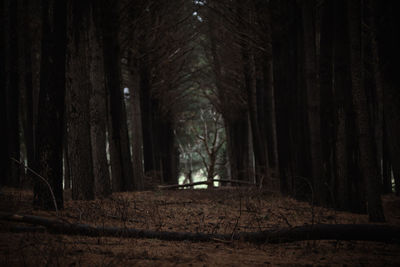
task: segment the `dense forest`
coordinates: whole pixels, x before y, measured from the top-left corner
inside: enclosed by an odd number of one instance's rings
[[[208,187],[243,186],[255,185],[261,189],[279,193],[326,207],[368,214],[371,221],[385,221],[380,195],[400,192],[400,95],[397,65],[399,61],[399,23],[394,1],[360,0],[245,0],[175,0],[171,1],[129,0],[1,0],[0,95],[1,187],[33,188],[35,206],[47,209],[63,209],[63,191],[72,190],[72,200],[88,200],[108,196],[113,192],[140,191],[154,189],[161,185],[174,185],[186,183],[190,189],[198,176],[205,177]]]
[[[165,263],[213,265],[309,264],[372,265],[399,264],[400,214],[400,80],[397,65],[400,61],[400,18],[394,0],[38,0],[0,0],[0,265],[75,266],[121,266]],[[280,247],[271,243],[286,243]]]

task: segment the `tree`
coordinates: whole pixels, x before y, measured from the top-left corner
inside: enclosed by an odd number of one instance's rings
[[[89,65],[90,65],[90,76],[91,88],[89,105],[90,107],[90,121],[91,141],[93,164],[93,171],[95,187],[95,195],[101,197],[106,197],[111,194],[111,190],[110,175],[106,151],[107,135],[107,104],[104,74],[104,64],[102,46],[101,18],[101,7],[98,3],[94,3],[90,11],[89,32],[89,41],[91,45],[90,51],[91,53]]]
[[[200,123],[202,123],[198,129],[193,128],[194,135],[197,139],[198,147],[199,147],[196,151],[201,158],[205,171],[207,179],[209,188],[213,188],[213,181],[217,173],[218,165],[222,163],[218,162],[220,152],[225,142],[225,138],[223,136],[223,127],[221,124],[221,115],[216,113],[214,110],[210,109],[208,111],[200,110]]]
[[[348,2],[348,16],[350,43],[350,63],[352,87],[353,104],[354,106],[356,127],[359,146],[360,160],[361,169],[366,188],[368,211],[370,221],[385,221],[380,195],[378,178],[379,176],[377,162],[374,157],[374,146],[370,115],[369,114],[366,95],[363,80],[363,60],[361,46],[361,25],[362,21],[361,12],[361,5],[359,0],[352,0]]]
[[[38,118],[36,136],[36,161],[38,173],[47,180],[53,190],[58,208],[63,208],[62,171],[62,153],[64,113],[65,81],[66,45],[66,1],[47,0],[43,1],[42,18],[43,25],[42,36],[42,47],[41,52],[42,56],[41,65],[40,88]],[[53,200],[48,188],[40,179],[35,179],[34,193],[35,197],[34,202],[43,208],[48,209],[54,209]]]
[[[106,88],[109,99],[109,109],[110,113],[109,120],[109,137],[111,160],[112,186],[113,191],[128,191],[133,190],[133,171],[131,159],[128,130],[126,118],[126,114],[125,105],[123,99],[121,79],[120,52],[119,39],[118,35],[120,27],[118,8],[119,1],[101,0],[102,10],[101,14],[102,20],[103,51]]]
[[[18,5],[17,1],[7,1],[9,0],[2,2],[4,10],[4,46],[3,63],[5,68],[3,73],[4,75],[5,105],[6,110],[5,115],[6,116],[4,125],[7,130],[6,133],[6,147],[7,155],[5,171],[5,175],[3,179],[3,184],[5,185],[17,187],[20,183],[20,167],[10,159],[13,158],[19,161],[20,157],[19,124],[19,102],[20,94],[18,85],[19,81],[19,48],[21,44],[18,39],[18,22],[20,14],[18,12]]]
[[[75,200],[89,200],[95,198],[91,135],[90,122],[90,96],[92,89],[93,91],[90,76],[90,57],[91,53],[89,41],[89,26],[91,22],[93,3],[89,1],[82,2],[82,1],[75,0],[68,3],[69,32],[68,67],[67,71],[68,75],[69,85],[67,90],[69,103],[68,110],[67,124],[68,140],[68,154],[70,169],[70,173],[72,184],[72,198]]]
[[[9,158],[7,146],[7,138],[8,132],[4,131],[0,131],[0,176],[3,177],[0,181],[1,186],[6,184],[5,178],[7,174],[7,168],[9,168]],[[7,122],[6,93],[6,69],[5,64],[0,64],[0,124],[5,126]],[[6,26],[5,19],[6,15],[5,10],[5,1],[2,1],[0,7],[0,58],[3,63],[5,63],[6,49],[5,35],[6,29],[5,24]]]
[[[329,196],[327,188],[327,183],[323,174],[322,167],[322,149],[321,136],[320,91],[318,80],[317,68],[316,64],[317,60],[316,56],[314,19],[315,1],[309,0],[304,0],[302,3],[303,40],[304,56],[304,67],[305,83],[307,98],[307,113],[310,143],[312,176],[314,196],[317,203],[326,204],[329,200],[325,198]]]

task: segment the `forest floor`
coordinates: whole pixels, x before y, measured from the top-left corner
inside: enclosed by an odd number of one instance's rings
[[[400,245],[377,242],[353,241],[303,241],[280,244],[255,244],[239,241],[190,242],[186,241],[163,241],[155,239],[140,239],[116,237],[100,237],[72,236],[43,233],[14,233],[8,230],[16,223],[0,221],[0,266],[194,266],[242,266],[280,265],[287,266],[318,265],[327,266],[335,265],[366,266],[400,266]],[[70,223],[83,223],[99,226],[103,225],[165,231],[215,233],[232,234],[243,231],[256,231],[297,226],[315,223],[368,223],[368,217],[364,215],[341,212],[319,207],[313,207],[304,202],[299,202],[290,198],[280,197],[247,188],[234,189],[152,191],[114,194],[109,198],[86,202],[66,200],[64,209],[58,215]],[[28,191],[3,188],[0,197],[0,211],[42,216],[48,218],[56,218],[55,212],[49,212],[35,209],[32,205],[32,192]],[[387,222],[391,225],[400,225],[400,198],[386,195],[383,199]]]

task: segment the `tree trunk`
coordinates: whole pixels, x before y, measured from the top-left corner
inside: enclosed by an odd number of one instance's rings
[[[133,190],[133,183],[134,179],[130,151],[128,130],[126,116],[125,105],[122,92],[121,79],[120,52],[118,35],[119,29],[118,3],[114,1],[104,0],[102,10],[103,45],[104,67],[105,71],[106,89],[109,95],[110,118],[109,139],[111,150],[111,163],[113,191],[128,191]]]
[[[303,42],[304,40],[304,67],[305,83],[307,95],[307,104],[308,124],[310,137],[311,164],[314,198],[317,203],[326,205],[329,201],[328,182],[323,174],[322,167],[322,152],[321,131],[320,96],[316,63],[317,61],[316,56],[315,37],[314,18],[315,1],[311,0],[305,0],[302,4]]]
[[[5,36],[6,30],[6,15],[7,17],[5,2],[7,1],[1,1],[0,4],[0,59],[3,64],[0,64],[0,125],[5,128],[7,124],[7,120],[6,95],[6,65],[5,67],[6,59],[5,61],[6,53],[6,40]],[[6,177],[10,162],[8,153],[7,142],[8,135],[6,131],[2,130],[0,134],[0,186],[7,184],[5,178]]]
[[[361,34],[361,7],[360,0],[348,0],[349,35],[350,41],[350,61],[351,71],[352,89],[353,103],[355,111],[355,119],[357,130],[360,158],[360,162],[362,175],[365,182],[366,190],[369,219],[377,222],[385,220],[380,195],[379,178],[379,170],[374,155],[374,144],[372,130],[367,101],[366,94],[363,83],[363,59],[361,45],[362,41]]]
[[[146,54],[145,47],[142,47],[140,51],[142,55],[142,59],[139,61],[140,90],[141,118],[142,127],[143,143],[144,170],[144,172],[147,174],[155,170],[155,165],[156,165],[153,144],[154,140],[153,135],[155,134],[153,130],[153,125],[151,115],[152,106],[151,105],[151,95],[150,75],[147,64],[148,64],[148,56],[144,54]]]
[[[229,121],[225,122],[226,126],[227,142],[227,146],[230,165],[231,175],[231,179],[245,181],[249,181],[249,173],[250,169],[249,162],[249,154],[248,133],[248,122],[247,118],[240,118],[240,117],[231,122]],[[246,114],[245,112],[242,113]]]
[[[382,170],[383,188],[383,192],[384,194],[388,194],[393,192],[392,183],[392,165],[391,167],[389,148],[388,140],[385,127],[384,126],[383,137],[383,143],[382,164]]]
[[[90,108],[89,101],[92,88],[90,77],[90,61],[89,28],[91,7],[91,3],[75,0],[70,2],[68,7],[69,19],[69,30],[70,34],[68,72],[70,84],[67,90],[69,103],[68,112],[68,155],[70,167],[70,172],[72,184],[72,199],[77,200],[90,200],[95,198],[94,185],[92,150],[90,124]]]
[[[19,18],[17,1],[13,0],[7,0],[5,3],[5,12],[8,13],[5,17],[6,39],[5,41],[6,51],[4,64],[6,69],[6,75],[5,79],[6,83],[6,114],[7,118],[5,127],[7,135],[7,147],[8,155],[6,173],[4,180],[4,184],[9,186],[18,187],[20,183],[20,167],[16,164],[12,162],[10,158],[14,158],[19,161],[20,157],[19,126],[19,96],[20,94],[18,85],[19,83],[19,65],[18,32],[18,20]]]
[[[35,153],[34,146],[34,137],[35,139],[34,131],[35,129],[34,124],[35,110],[33,105],[34,97],[34,90],[32,64],[32,50],[33,43],[32,24],[35,14],[31,15],[32,9],[32,4],[30,4],[28,0],[22,0],[21,13],[24,16],[20,30],[22,37],[20,40],[23,45],[21,52],[21,76],[21,92],[23,95],[21,108],[23,112],[21,120],[24,134],[23,137],[26,153],[27,166],[34,169],[34,157]],[[29,172],[27,172],[26,176],[30,177]],[[28,185],[32,184],[30,181]]]
[[[397,66],[400,60],[400,52],[399,48],[400,44],[398,25],[400,22],[400,18],[393,2],[388,3],[380,1],[376,1],[375,3],[380,5],[380,10],[384,11],[380,15],[380,17],[375,21],[379,22],[378,29],[380,34],[378,38],[379,55],[382,62],[381,66],[384,83],[384,93],[383,97],[384,105],[384,121],[386,132],[387,141],[390,158],[390,163],[392,167],[395,181],[395,187],[396,195],[400,195],[400,109],[400,92],[399,88],[400,82],[398,70]]]
[[[48,0],[43,2],[42,17],[43,24],[42,41],[42,52],[39,101],[38,118],[36,136],[36,158],[37,170],[40,175],[47,179],[54,193],[59,210],[63,207],[62,172],[62,154],[64,127],[65,72],[66,36],[66,0]],[[43,208],[48,209],[54,209],[52,197],[46,184],[36,178],[34,189],[34,202]]]
[[[132,155],[134,178],[134,186],[135,190],[144,190],[144,183],[143,148],[143,131],[141,118],[142,118],[141,110],[140,87],[140,77],[136,76],[132,77],[132,83],[129,88],[130,92],[131,121],[132,145]]]
[[[334,26],[333,33],[333,75],[330,76],[331,88],[331,93],[324,96],[332,99],[326,101],[333,101],[334,117],[332,123],[336,124],[332,128],[334,136],[334,156],[335,186],[335,191],[336,207],[343,210],[350,210],[350,200],[351,196],[349,190],[350,185],[348,177],[349,176],[348,163],[351,156],[347,153],[348,139],[346,132],[349,119],[348,100],[350,84],[348,54],[348,36],[346,31],[347,27],[346,19],[343,15],[346,9],[344,1],[331,1],[333,4],[333,11],[334,15],[333,22]],[[330,108],[325,104],[326,109]],[[321,54],[321,59],[324,57]],[[328,34],[328,28],[326,34]]]
[[[106,133],[107,111],[106,91],[105,86],[102,47],[101,29],[99,23],[101,11],[97,4],[94,4],[90,16],[89,41],[91,45],[91,54],[90,67],[90,79],[92,86],[90,94],[90,123],[93,165],[93,170],[96,196],[101,197],[106,197],[111,194],[110,176],[106,151],[106,146],[107,138]]]
[[[263,181],[268,175],[268,153],[266,133],[261,131],[263,130],[260,124],[258,111],[260,110],[258,106],[257,95],[257,89],[264,90],[263,88],[257,88],[256,79],[256,66],[254,50],[246,39],[239,41],[241,57],[243,66],[242,71],[243,71],[244,85],[247,96],[247,106],[249,118],[249,125],[251,128],[251,135],[253,147],[255,168],[255,173],[256,183],[262,187]],[[248,10],[241,1],[237,1],[237,18],[240,30],[245,32],[249,30],[243,21],[243,20],[249,23],[254,23],[252,20],[254,10],[251,6]],[[264,91],[260,95],[265,95]]]
[[[280,191],[284,194],[293,194],[293,177],[291,176],[294,151],[294,145],[292,142],[291,133],[293,130],[293,119],[295,111],[294,104],[295,95],[297,84],[295,79],[289,79],[286,77],[296,77],[296,53],[297,42],[296,29],[295,2],[287,0],[282,2],[274,1],[270,2],[270,7],[278,12],[271,12],[271,21],[275,22],[271,24],[272,31],[273,63],[273,68],[274,86],[276,109],[276,125],[278,148],[280,183]]]
[[[328,0],[323,3],[321,15],[320,42],[319,49],[320,53],[319,60],[319,75],[321,107],[321,138],[323,138],[324,142],[322,142],[322,165],[323,163],[322,174],[329,185],[330,201],[334,201],[335,174],[334,160],[335,154],[335,145],[334,136],[335,132],[334,121],[334,117],[335,111],[333,97],[333,77],[334,79],[333,71],[334,63],[333,65],[334,20],[334,0]],[[344,112],[342,111],[339,124],[341,125],[341,129],[340,133],[344,135]],[[345,152],[345,146],[342,146],[341,150]]]
[[[265,50],[263,54],[263,58],[261,63],[263,83],[265,92],[264,93],[264,111],[263,109],[265,120],[258,122],[264,124],[264,137],[267,141],[267,155],[268,163],[267,161],[268,168],[274,172],[273,174],[269,173],[270,178],[272,178],[273,186],[280,181],[276,181],[279,176],[278,144],[277,143],[276,108],[275,101],[274,72],[273,49],[272,39],[271,18],[270,10],[271,6],[268,4],[263,11],[264,17],[264,44]]]

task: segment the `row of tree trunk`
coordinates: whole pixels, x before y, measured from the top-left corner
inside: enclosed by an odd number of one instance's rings
[[[1,122],[5,130],[1,131],[1,186],[28,186],[33,181],[35,195],[34,203],[46,209],[54,209],[53,191],[58,208],[63,208],[63,189],[72,190],[72,199],[86,200],[107,196],[112,192],[139,190],[161,183],[177,183],[179,163],[179,155],[175,145],[174,122],[178,103],[182,106],[185,87],[179,87],[186,67],[187,40],[191,34],[186,27],[177,25],[192,16],[183,1],[158,5],[148,1],[109,1],[47,0],[39,1],[15,0],[2,0],[1,5],[1,62],[0,66]],[[15,161],[25,165],[47,180],[48,184],[30,172],[25,173]]]
[[[367,211],[372,221],[384,221],[380,194],[392,192],[393,176],[398,194],[399,175],[397,162],[399,158],[398,141],[394,136],[399,135],[398,124],[400,117],[396,87],[398,80],[393,73],[398,52],[394,47],[398,33],[395,29],[397,18],[391,10],[394,2],[382,3],[373,0],[327,1],[319,2],[313,0],[293,1],[210,1],[204,12],[209,24],[210,61],[213,66],[220,101],[218,105],[223,114],[226,126],[231,174],[234,179],[254,180],[259,185],[319,204],[357,212]],[[226,97],[233,89],[237,99]],[[238,99],[242,100],[243,105],[238,105]],[[236,155],[240,155],[240,165]],[[242,177],[239,173],[247,173]],[[234,81],[234,85],[228,83]]]

